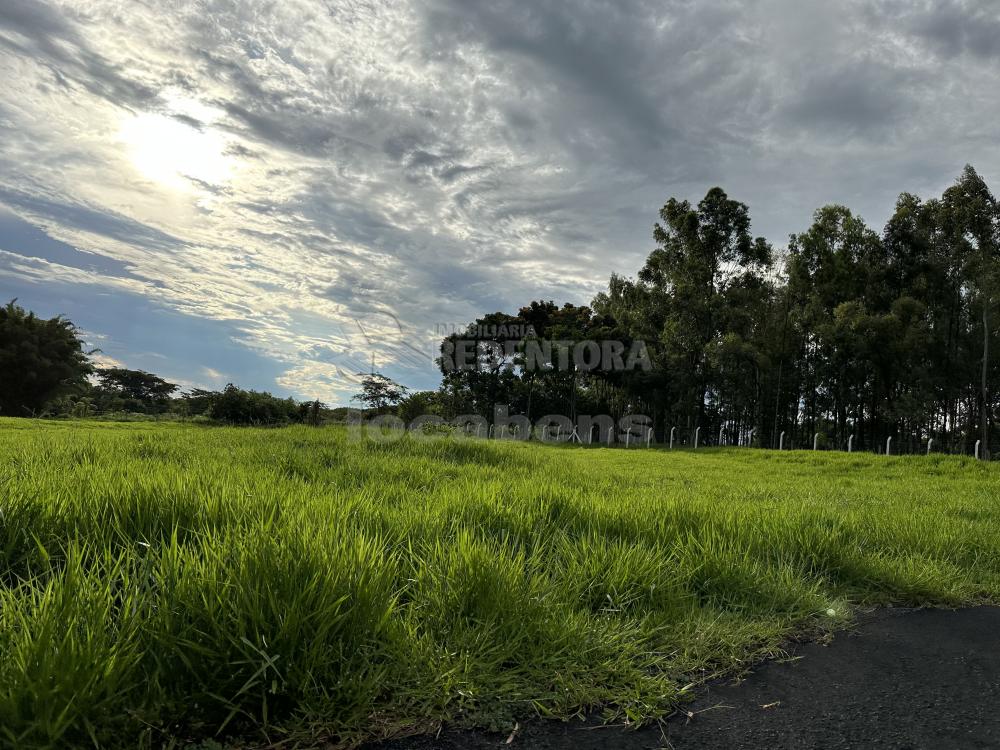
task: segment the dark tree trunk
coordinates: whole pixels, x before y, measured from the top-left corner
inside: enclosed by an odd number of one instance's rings
[[[980,416],[981,426],[981,456],[988,461],[990,453],[989,440],[990,436],[988,386],[987,382],[988,374],[989,346],[989,326],[988,303],[984,298],[983,307],[983,353],[981,375],[981,392],[980,396],[981,402]]]

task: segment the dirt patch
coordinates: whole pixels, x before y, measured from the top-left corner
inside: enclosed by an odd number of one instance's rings
[[[829,644],[809,643],[790,646],[791,660],[762,664],[740,683],[717,683],[707,686],[697,700],[685,707],[694,717],[678,716],[662,725],[631,732],[584,721],[563,723],[537,721],[524,726],[507,745],[508,737],[472,732],[443,731],[439,737],[414,738],[373,746],[379,750],[481,750],[500,748],[531,750],[572,750],[673,748],[677,750],[838,749],[843,748],[948,749],[1000,748],[1000,607],[981,607],[962,610],[884,611],[861,622],[854,631],[837,635]]]

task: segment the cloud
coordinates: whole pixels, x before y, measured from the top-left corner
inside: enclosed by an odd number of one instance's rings
[[[215,385],[222,376],[248,386],[343,403],[371,362],[415,387],[434,387],[436,329],[540,298],[587,303],[613,271],[632,275],[648,253],[657,209],[672,195],[696,200],[717,183],[751,207],[755,230],[779,244],[825,202],[847,203],[876,225],[888,216],[898,192],[937,193],[970,161],[990,180],[1000,174],[996,140],[997,10],[992,2],[853,0],[835,5],[817,0],[421,0],[299,0],[262,4],[180,2],[163,5],[13,0],[0,4],[0,64],[8,74],[0,106],[0,278],[3,290],[72,312],[117,345],[116,359],[142,362],[151,351],[135,327],[149,328],[175,379]]]
[[[95,95],[138,107],[153,98],[155,92],[144,84],[125,75],[119,68],[89,46],[72,22],[55,8],[32,0],[7,0],[0,8],[0,29],[7,32],[0,37],[0,44],[19,54],[31,57],[49,68],[55,83],[64,88],[79,85]]]
[[[898,0],[884,1],[876,5],[876,11],[884,21],[894,21],[902,27],[906,33],[924,42],[942,56],[949,58],[964,54],[975,57],[995,60],[1000,58],[1000,8],[990,0],[940,0],[901,4]]]
[[[846,138],[860,136],[882,141],[908,125],[918,113],[919,101],[915,89],[920,80],[917,74],[875,61],[853,61],[846,64],[831,65],[828,69],[818,70],[801,80],[800,89],[783,108],[783,114],[790,126],[804,129],[814,134],[827,134]]]

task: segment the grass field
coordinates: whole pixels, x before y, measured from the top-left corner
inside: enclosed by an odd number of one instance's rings
[[[231,429],[177,424],[53,423],[0,419],[0,744],[11,747],[131,747],[239,736],[253,742],[350,743],[415,729],[431,729],[444,720],[502,729],[524,715],[560,716],[595,706],[622,721],[662,717],[700,680],[774,650],[788,635],[837,627],[858,603],[957,603],[1000,599],[1000,476],[997,467],[956,457],[898,457],[733,449],[680,452],[553,447],[441,438],[384,444],[352,441],[342,428]]]

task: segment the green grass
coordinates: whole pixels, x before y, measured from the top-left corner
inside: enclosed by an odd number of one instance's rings
[[[384,444],[352,441],[342,428],[231,429],[179,424],[60,423],[0,420],[0,744],[10,747],[142,747],[237,736],[249,746],[343,744],[437,726],[441,720],[500,729],[527,715],[563,717],[596,707],[617,720],[651,720],[670,712],[698,680],[773,652],[789,635],[837,627],[861,603],[952,604],[1000,600],[1000,474],[997,467],[955,457],[899,457],[729,449],[682,452],[559,447],[440,438]]]

